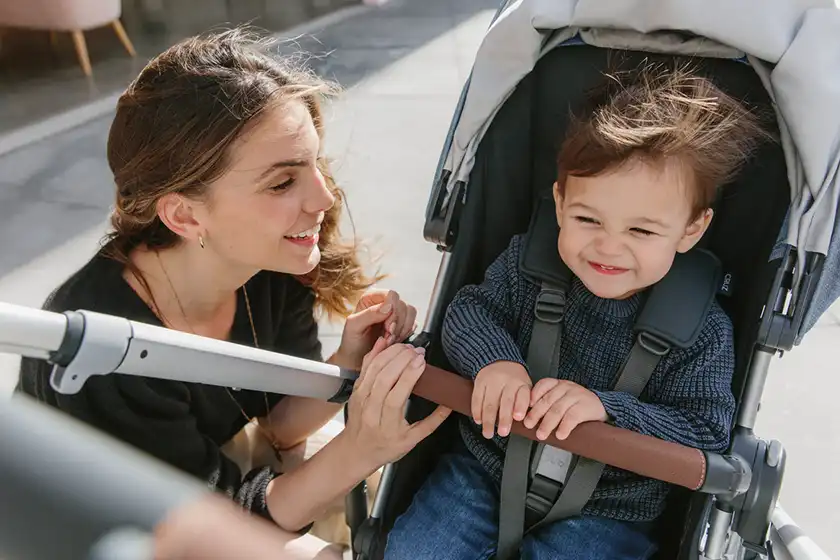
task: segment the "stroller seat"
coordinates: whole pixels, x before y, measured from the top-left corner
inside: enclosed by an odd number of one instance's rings
[[[426,345],[429,364],[453,371],[441,349],[440,324],[445,308],[463,285],[480,283],[485,270],[507,246],[512,236],[527,232],[541,200],[548,199],[556,174],[555,157],[572,109],[579,105],[584,95],[608,71],[632,69],[643,63],[689,64],[725,92],[770,117],[766,126],[778,137],[772,101],[757,72],[741,58],[699,58],[641,51],[601,48],[574,41],[545,53],[530,72],[523,78],[493,116],[475,152],[468,181],[457,182],[444,170],[431,197],[426,234],[446,251],[423,336],[415,343]],[[719,303],[731,319],[735,330],[736,370],[732,387],[739,409],[729,456],[744,463],[761,491],[740,489],[729,496],[710,488],[720,482],[728,488],[729,481],[711,481],[700,493],[673,486],[665,514],[659,518],[659,560],[698,558],[710,516],[724,520],[739,531],[736,545],[743,557],[766,555],[765,542],[784,467],[784,453],[779,442],[765,442],[752,432],[757,402],[771,358],[779,348],[779,334],[765,309],[781,312],[796,258],[790,248],[778,254],[778,241],[791,201],[783,144],[764,142],[734,181],[722,189],[711,225],[695,250],[713,254],[720,265]],[[357,558],[381,558],[388,530],[406,508],[440,455],[459,438],[455,418],[387,471],[372,515],[355,540]],[[418,398],[409,408],[408,417],[411,422],[431,413],[432,405]],[[442,187],[455,183],[448,193]]]

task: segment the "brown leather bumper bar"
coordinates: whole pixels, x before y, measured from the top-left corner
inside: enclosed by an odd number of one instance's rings
[[[664,481],[694,490],[702,488],[706,474],[706,459],[702,451],[637,433],[600,422],[588,422],[578,426],[566,440],[558,440],[553,434],[545,443],[600,462],[630,471],[640,475]],[[471,418],[471,396],[473,383],[467,379],[433,366],[428,366],[415,386],[414,394],[465,415]],[[516,422],[512,428],[513,432],[536,441],[536,429],[528,429],[520,422]]]

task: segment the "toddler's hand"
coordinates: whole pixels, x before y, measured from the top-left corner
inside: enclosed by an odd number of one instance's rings
[[[531,408],[523,422],[528,429],[533,428],[542,419],[536,436],[541,440],[546,439],[552,431],[556,429],[556,437],[561,440],[565,439],[578,424],[588,421],[608,421],[608,416],[604,407],[597,395],[591,391],[575,383],[566,380],[548,379],[541,379],[533,388],[530,398],[530,404]]]
[[[471,408],[474,421],[482,426],[482,435],[489,439],[493,437],[495,424],[498,416],[498,434],[503,437],[509,436],[513,420],[520,421],[524,419],[528,408],[532,383],[526,369],[520,364],[512,362],[496,362],[481,369],[476,377],[472,398]]]

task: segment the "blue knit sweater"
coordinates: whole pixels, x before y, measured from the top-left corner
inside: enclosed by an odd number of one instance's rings
[[[661,361],[640,397],[610,390],[611,382],[631,349],[634,339],[632,329],[641,298],[638,294],[625,300],[601,299],[590,292],[575,278],[570,288],[559,359],[559,377],[579,384],[595,392],[601,400],[608,414],[617,426],[703,450],[721,452],[727,448],[735,403],[730,386],[734,368],[733,330],[728,315],[715,303],[696,343],[688,349],[675,349]],[[460,374],[473,379],[482,368],[496,361],[511,361],[526,365],[524,360],[534,324],[534,305],[540,288],[520,273],[518,266],[522,237],[517,236],[489,268],[481,285],[462,287],[448,309],[442,331],[443,348],[452,365]],[[608,466],[583,513],[628,521],[650,521],[661,515],[669,484]],[[498,482],[501,477],[506,438],[485,439],[474,421],[464,418],[461,423],[461,433],[467,447]]]

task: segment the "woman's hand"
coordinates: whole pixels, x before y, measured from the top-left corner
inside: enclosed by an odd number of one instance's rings
[[[353,314],[348,317],[345,324],[340,345],[333,361],[338,365],[352,369],[359,369],[366,354],[371,351],[376,340],[383,337],[387,346],[407,339],[415,329],[416,309],[402,301],[396,291],[375,290],[367,293],[360,300]]]
[[[363,362],[360,374],[349,402],[348,420],[343,431],[312,457],[297,468],[273,479],[266,488],[266,501],[271,516],[280,527],[290,531],[298,531],[377,469],[402,457],[418,443],[435,431],[451,412],[441,406],[430,416],[412,425],[406,422],[404,412],[407,399],[425,367],[424,353],[404,344],[388,345],[384,338],[379,338]]]
[[[405,418],[405,406],[415,384],[425,368],[424,352],[409,345],[399,344],[388,346],[385,340],[381,338],[376,341],[373,349],[364,359],[361,374],[355,385],[349,404],[348,422],[342,435],[351,439],[359,456],[368,458],[375,468],[398,460],[420,442],[434,432],[451,413],[448,408],[440,406],[429,417],[410,425]]]

